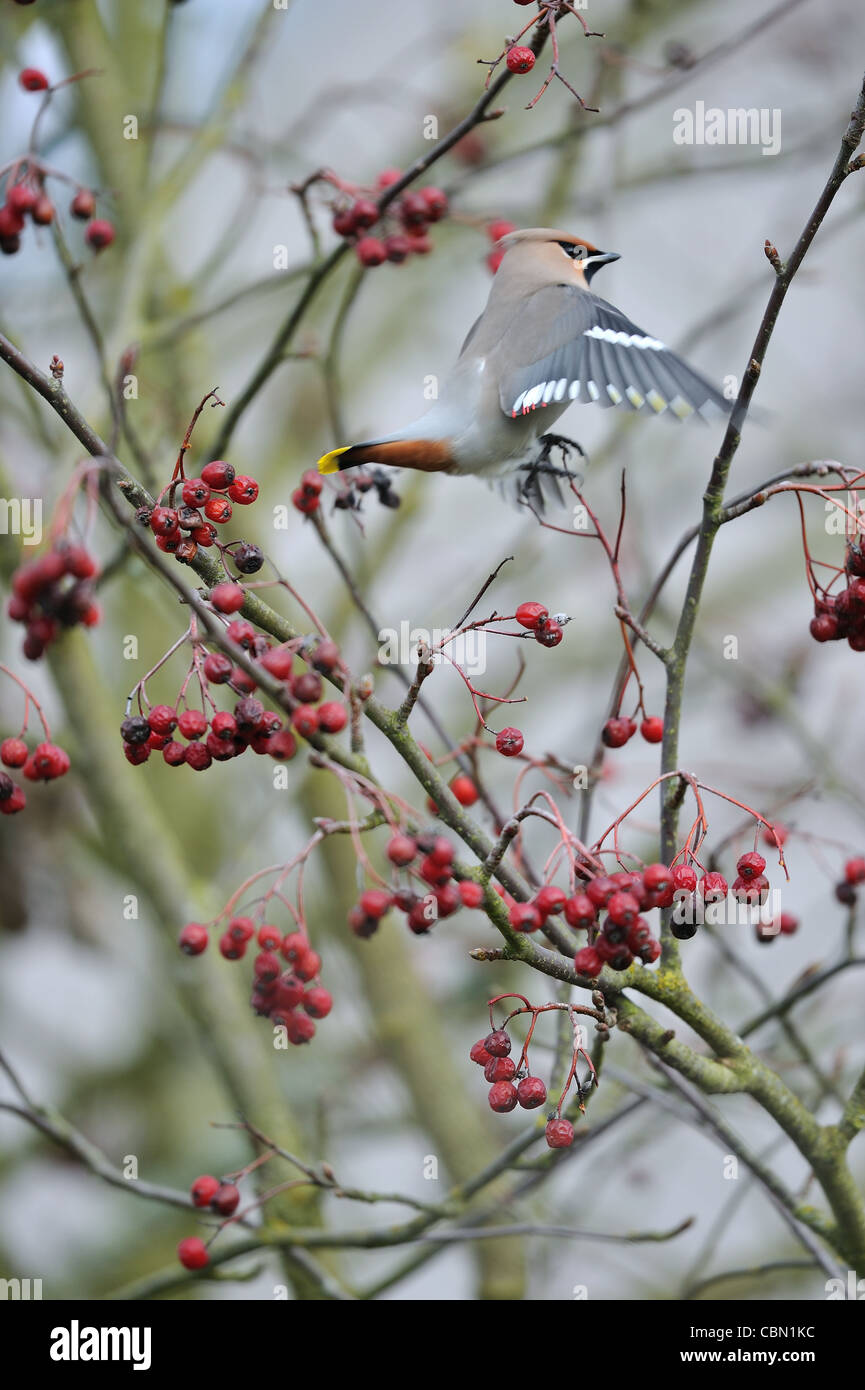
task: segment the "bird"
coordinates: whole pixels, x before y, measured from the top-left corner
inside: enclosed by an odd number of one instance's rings
[[[558,446],[565,461],[578,443],[547,431],[574,402],[683,420],[729,411],[730,405],[721,392],[658,339],[638,327],[619,309],[590,288],[597,271],[621,258],[570,233],[545,227],[511,231],[498,243],[503,253],[484,309],[468,333],[455,364],[442,383],[438,397],[421,417],[391,433],[333,448],[318,461],[318,471],[326,475],[373,463],[499,481],[525,471],[525,479],[518,479],[517,500],[543,500],[542,475],[573,477],[570,468],[551,464],[551,451]]]

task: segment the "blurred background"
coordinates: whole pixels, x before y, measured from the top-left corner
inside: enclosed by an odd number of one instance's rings
[[[523,1114],[492,1116],[467,1048],[486,1031],[485,999],[508,988],[541,1000],[549,985],[518,966],[475,964],[467,950],[497,940],[481,916],[462,912],[416,940],[394,916],[371,942],[355,942],[344,923],[359,888],[350,844],[330,840],[306,875],[307,916],[336,1005],[309,1048],[274,1053],[268,1024],[248,1011],[248,972],[215,956],[188,962],[175,949],[180,925],[211,917],[249,874],[298,852],[316,815],[344,814],[337,786],[298,757],[281,792],[265,758],[212,767],[205,776],[125,762],[117,732],[128,692],[183,629],[172,594],[130,556],[101,588],[102,625],[72,633],[36,666],[20,657],[20,630],[4,623],[1,658],[32,683],[74,768],[62,784],[33,791],[25,814],[0,823],[0,1045],[36,1099],[59,1110],[117,1163],[136,1155],[141,1178],[182,1189],[199,1173],[240,1169],[251,1152],[231,1123],[240,1108],[291,1149],[330,1162],[343,1182],[439,1201],[530,1123]],[[451,196],[451,215],[433,229],[433,253],[359,275],[348,255],[305,314],[287,359],[243,415],[228,457],[262,485],[243,527],[318,611],[357,673],[375,670],[376,644],[312,527],[289,505],[300,474],[331,446],[391,430],[423,409],[425,378],[446,371],[490,289],[488,221],[561,226],[623,256],[594,287],[720,384],[742,373],[773,279],[761,249],[767,236],[787,254],[822,189],[862,80],[865,22],[857,0],[788,3],[762,32],[749,33],[771,1],[592,0],[584,17],[607,38],[584,40],[575,19],[560,24],[563,71],[601,115],[584,114],[559,82],[527,112],[547,62],[504,89],[505,116],[480,127],[429,176]],[[17,85],[22,66],[42,68],[53,82],[91,67],[99,72],[59,93],[39,128],[44,160],[105,194],[100,206],[118,227],[115,245],[92,258],[74,226],[66,230],[113,378],[120,352],[136,343],[138,392],[126,410],[159,485],[167,481],[192,408],[215,385],[230,407],[294,304],[316,251],[292,185],[324,165],[359,186],[424,154],[430,116],[443,136],[478,100],[488,59],[531,13],[504,0],[422,4],[239,0],[39,0],[25,7],[1,0],[0,165],[26,150],[38,98]],[[811,610],[794,500],[777,499],[719,534],[687,681],[680,764],[789,827],[790,884],[770,866],[799,933],[762,946],[746,925],[699,935],[682,949],[692,986],[738,1028],[807,969],[837,959],[851,925],[832,891],[846,852],[865,848],[862,721],[856,718],[865,656],[809,639]],[[650,1101],[560,1166],[513,1218],[619,1233],[693,1225],[673,1240],[648,1245],[526,1239],[438,1250],[391,1285],[411,1249],[328,1256],[338,1276],[389,1299],[571,1299],[578,1284],[594,1299],[677,1299],[710,1274],[802,1257],[786,1228],[748,1175],[727,1181],[719,1145]],[[514,717],[533,756],[552,752],[568,766],[591,762],[621,647],[610,574],[596,543],[543,529],[479,481],[401,476],[401,509],[327,516],[332,536],[379,626],[448,627],[504,557],[510,557],[488,599],[501,613],[530,598],[573,616],[558,650],[530,650]],[[732,494],[814,457],[859,464],[863,324],[860,266],[865,188],[855,177],[843,188],[786,302],[757,391],[766,419],[748,426],[732,471]],[[0,1275],[42,1277],[44,1297],[98,1298],[166,1268],[194,1218],[109,1187],[18,1120],[0,1115]],[[622,468],[629,488],[623,576],[635,607],[698,509],[721,431],[574,407],[559,424],[587,449],[586,494],[608,527],[615,528]],[[0,326],[37,364],[62,356],[69,395],[100,431],[111,429],[97,357],[47,229],[0,263]],[[818,1080],[773,1022],[753,1041],[824,1120],[863,1063],[860,977],[852,969],[798,1007],[794,1018],[822,1070]],[[0,373],[0,492],[56,502],[81,453],[62,423],[5,368]],[[781,111],[781,149],[674,144],[674,112],[696,104]],[[596,834],[657,776],[658,750],[637,739],[606,758],[591,820]],[[722,1102],[728,1121],[798,1191],[809,1174],[756,1108],[738,1096]],[[754,1299],[823,1297],[822,1271],[778,1270],[713,1286],[712,1296]],[[627,1100],[629,1079],[655,1084],[634,1043],[619,1035],[609,1046],[613,1066],[583,1123],[593,1127]],[[454,743],[473,731],[471,704],[457,675],[442,667],[425,687]],[[279,1267],[262,1258],[246,1282],[186,1285],[182,1297],[271,1299]],[[417,790],[387,743],[370,730],[369,757],[384,784],[417,803]],[[485,689],[505,691],[517,673],[513,644],[489,640]],[[842,546],[817,498],[808,512],[814,555],[841,564]],[[397,1221],[400,1208],[324,1204],[325,1218],[345,1226]],[[654,795],[631,822],[627,847],[651,860],[657,854]],[[667,587],[653,630],[667,641],[682,597],[687,562]],[[515,766],[490,756],[483,766],[498,802],[511,803]],[[713,802],[709,845],[744,828],[738,811]],[[661,670],[641,654],[649,713],[662,713]],[[193,460],[206,462],[219,425],[208,411],[194,439]],[[2,734],[18,732],[22,700],[4,681]],[[117,559],[120,537],[101,519],[94,542],[103,564]],[[338,242],[315,191],[309,201],[324,254]],[[150,693],[171,703],[184,670],[180,657]],[[376,692],[391,705],[402,697],[393,672],[376,670]],[[419,711],[415,732],[437,757],[447,750]],[[5,576],[21,558],[18,537],[0,537]],[[547,832],[532,830],[527,843],[538,858],[552,848]],[[728,873],[745,838],[720,853]],[[427,1156],[439,1159],[438,1182],[423,1176]],[[277,507],[290,508],[287,529],[271,524]],[[580,793],[564,809],[576,825]]]

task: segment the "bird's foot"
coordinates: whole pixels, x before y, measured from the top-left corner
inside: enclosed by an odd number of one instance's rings
[[[558,449],[561,455],[563,463],[565,466],[574,451],[584,460],[587,456],[580,443],[565,436],[549,433],[540,437],[541,450],[539,456],[539,462],[548,462],[553,449]]]

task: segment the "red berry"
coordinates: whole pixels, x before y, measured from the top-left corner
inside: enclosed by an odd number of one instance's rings
[[[492,1056],[486,1064],[484,1070],[485,1079],[490,1083],[494,1083],[512,1080],[516,1073],[516,1065],[511,1057],[498,1057]]]
[[[674,890],[690,893],[697,888],[697,875],[695,871],[690,865],[679,864],[672,867],[670,871]]]
[[[178,730],[186,739],[195,739],[203,735],[207,727],[207,719],[202,711],[191,709],[182,711],[178,718]]]
[[[514,930],[531,933],[539,929],[542,924],[542,918],[540,913],[532,903],[515,903],[510,906],[509,915],[510,923]]]
[[[380,214],[377,204],[368,198],[360,198],[355,201],[350,210],[350,215],[356,228],[366,229],[372,227],[379,219]]]
[[[855,857],[847,861],[844,868],[844,873],[845,879],[848,884],[855,885],[865,881],[865,858],[859,857]]]
[[[186,506],[194,508],[200,507],[210,498],[211,490],[201,477],[186,480],[183,484],[181,491],[182,500]]]
[[[6,204],[13,212],[22,217],[31,212],[37,200],[35,190],[25,183],[19,183],[7,189]]]
[[[515,618],[521,626],[531,630],[535,630],[547,621],[549,616],[548,611],[545,606],[538,602],[522,602],[516,610]]]
[[[312,1018],[307,1014],[295,1012],[286,1017],[285,1025],[289,1041],[294,1045],[300,1045],[310,1042],[316,1031],[315,1024]]]
[[[595,923],[597,913],[596,908],[591,899],[586,893],[577,893],[566,901],[564,908],[565,918],[569,925],[578,929],[586,929]]]
[[[812,618],[809,627],[810,634],[816,641],[822,643],[834,640],[842,635],[838,620],[833,614],[823,613]]]
[[[387,855],[391,862],[398,866],[406,866],[415,859],[418,851],[415,841],[407,835],[395,834],[388,843],[386,850]]]
[[[184,1267],[190,1270],[197,1270],[205,1267],[209,1262],[209,1256],[206,1248],[202,1240],[196,1237],[189,1237],[180,1241],[177,1247],[177,1255],[180,1262]]]
[[[205,465],[201,472],[201,480],[209,488],[218,492],[226,491],[235,481],[235,469],[231,464],[221,460],[214,460]]]
[[[672,873],[668,867],[660,863],[648,865],[643,871],[642,876],[646,890],[654,894],[664,894],[673,887]]]
[[[307,1014],[316,1019],[321,1019],[325,1017],[331,1012],[333,1001],[330,992],[321,986],[315,986],[305,992],[302,1002],[303,1007]]]
[[[599,875],[589,881],[586,887],[586,894],[593,905],[597,908],[605,907],[612,896],[617,890],[617,885],[611,878],[605,875]]]
[[[259,483],[247,475],[237,475],[228,490],[228,496],[235,503],[239,505],[249,505],[255,502],[259,493]]]
[[[494,1083],[489,1092],[488,1099],[490,1107],[495,1113],[507,1113],[513,1110],[518,1102],[518,1090],[510,1081],[505,1081]]]
[[[563,629],[559,623],[551,619],[537,627],[535,631],[535,640],[540,644],[548,648],[552,648],[558,645],[563,639]]]
[[[19,768],[23,766],[27,759],[28,753],[27,746],[23,739],[15,737],[8,737],[0,745],[0,760],[5,766]]]
[[[226,614],[237,612],[242,606],[245,600],[245,593],[241,585],[231,582],[224,582],[214,586],[210,593],[210,601],[219,612]]]
[[[511,1041],[505,1030],[497,1029],[488,1034],[484,1041],[484,1045],[488,1053],[494,1057],[504,1057],[509,1055],[511,1051]]]
[[[651,937],[636,952],[644,964],[651,964],[660,957],[661,951],[661,944],[656,938]]]
[[[505,236],[516,230],[516,224],[503,219],[498,219],[489,223],[487,227],[487,234],[490,240],[495,243]]]
[[[64,775],[69,770],[70,762],[68,754],[62,749],[55,745],[48,742],[42,742],[35,747],[25,766],[25,775],[30,780],[41,780],[46,781],[53,780]]]
[[[609,919],[615,926],[628,927],[638,918],[640,905],[638,901],[631,893],[619,891],[612,894],[606,905]]]
[[[780,933],[787,935],[792,935],[797,931],[799,924],[798,919],[792,914],[788,912],[782,912],[779,921]]]
[[[375,267],[384,263],[387,258],[387,253],[385,245],[380,239],[372,237],[363,237],[356,243],[355,253],[360,263],[366,267]]]
[[[54,205],[50,198],[43,194],[38,197],[31,213],[31,217],[34,223],[38,225],[48,225],[53,221],[54,215]]]
[[[308,705],[301,705],[292,713],[292,725],[304,738],[311,738],[319,731],[319,718],[317,710],[313,707]]]
[[[70,206],[71,215],[82,220],[88,220],[92,218],[95,211],[96,203],[95,197],[91,190],[81,188],[74,196]]]
[[[294,757],[297,751],[297,742],[289,729],[280,729],[268,740],[267,751],[272,758],[279,761],[285,761]]]
[[[320,705],[317,712],[319,726],[325,733],[332,734],[338,733],[346,726],[348,719],[347,711],[344,705],[336,701],[328,701]]]
[[[484,1068],[491,1059],[491,1055],[487,1050],[483,1040],[479,1040],[473,1044],[469,1054],[472,1061]]]
[[[232,937],[231,931],[224,931],[220,938],[220,955],[224,956],[225,960],[242,960],[246,953],[246,942],[241,940],[237,937]]]
[[[561,888],[553,885],[546,885],[539,890],[534,900],[534,904],[539,912],[544,916],[560,913],[564,908],[568,897]]]
[[[486,258],[486,264],[492,274],[496,273],[504,258],[505,252],[503,249],[496,249],[489,253]]]
[[[432,186],[427,186],[419,190],[419,195],[425,204],[427,220],[431,222],[437,222],[447,214],[449,205],[447,195],[441,190]]]
[[[231,662],[224,654],[217,652],[211,652],[205,659],[203,665],[203,673],[208,682],[216,684],[225,683],[231,679],[233,670]]]
[[[450,789],[458,802],[465,807],[471,806],[478,800],[479,794],[477,787],[470,777],[464,774],[457,774],[450,783]]]
[[[384,916],[389,910],[392,904],[391,894],[383,890],[371,889],[362,893],[359,900],[359,905],[365,915],[378,919]]]
[[[95,219],[90,222],[85,230],[85,240],[92,249],[97,252],[105,249],[112,244],[115,238],[115,230],[113,224],[105,219]]]
[[[574,1140],[574,1128],[569,1120],[561,1118],[553,1118],[548,1121],[545,1130],[545,1137],[547,1145],[552,1149],[562,1149],[570,1147]]]
[[[244,942],[248,942],[255,933],[255,928],[252,919],[247,916],[240,916],[230,919],[226,932],[227,935],[238,941]]]
[[[645,717],[640,727],[640,731],[643,738],[646,742],[653,743],[662,742],[664,729],[663,720],[658,716]]]
[[[212,762],[212,756],[205,744],[199,741],[190,741],[184,749],[184,762],[195,771],[203,771],[210,767]]]
[[[703,875],[698,884],[698,890],[703,896],[706,902],[719,902],[727,897],[728,887],[726,879],[719,872],[710,872]]]
[[[200,954],[206,949],[209,939],[207,929],[201,924],[192,922],[185,925],[180,935],[179,942],[180,949],[186,954],[194,956]]]
[[[403,196],[398,206],[404,225],[409,229],[417,228],[423,231],[430,218],[425,199],[420,192],[407,192]]]
[[[765,828],[762,833],[763,842],[772,848],[778,848],[782,847],[788,838],[789,832],[787,828],[778,822],[773,825]]]
[[[23,810],[26,804],[26,797],[23,789],[12,784],[12,792],[0,800],[0,814],[9,815],[15,814]],[[11,783],[11,779],[5,774],[2,774],[4,778]]]
[[[156,506],[151,513],[150,522],[150,528],[155,535],[167,536],[178,529],[178,515],[175,509],[162,506]]]
[[[506,727],[496,735],[495,744],[497,750],[502,756],[509,757],[517,756],[523,750],[524,740],[521,731],[513,727]]]
[[[223,1216],[230,1216],[236,1209],[240,1201],[240,1193],[237,1187],[231,1183],[222,1183],[211,1200],[211,1207],[219,1214]]]
[[[403,263],[414,250],[414,243],[412,239],[400,233],[396,233],[387,236],[384,241],[386,258],[390,263],[399,264]]]
[[[166,705],[157,705],[150,710],[147,721],[151,730],[156,734],[165,735],[171,734],[177,726],[178,718],[174,708]]]
[[[202,1175],[195,1179],[190,1188],[190,1195],[196,1207],[205,1207],[209,1205],[213,1197],[219,1189],[220,1183],[218,1179],[210,1175]]]
[[[24,224],[23,215],[8,203],[0,208],[0,237],[7,238],[17,237],[23,229]]]
[[[749,852],[742,855],[737,862],[737,870],[742,879],[749,880],[762,875],[766,865],[765,857],[756,852]]]
[[[209,499],[205,505],[204,510],[205,516],[211,521],[220,525],[230,520],[232,513],[232,505],[226,496],[216,496]]]
[[[530,72],[535,64],[535,55],[529,47],[515,45],[508,50],[506,58],[506,65],[511,73],[522,74]]]
[[[346,237],[352,236],[356,229],[356,224],[354,219],[353,210],[350,208],[344,208],[337,211],[332,218],[332,225],[333,229],[339,236]]]
[[[24,68],[19,75],[19,83],[24,90],[33,92],[46,90],[49,85],[48,79],[43,72],[34,68]]]
[[[402,176],[402,171],[395,168],[390,168],[381,172],[376,179],[376,188],[383,190],[398,182]]]
[[[522,1079],[517,1085],[518,1102],[521,1107],[527,1109],[534,1109],[546,1103],[547,1093],[546,1086],[540,1078],[533,1076],[529,1076]]]
[[[459,883],[458,888],[459,896],[463,906],[472,909],[480,907],[484,897],[484,890],[480,884],[472,880],[466,880]]]
[[[89,579],[96,575],[98,568],[97,562],[83,546],[77,546],[73,545],[66,548],[63,553],[64,566],[67,573],[78,579]]]
[[[633,721],[622,717],[618,716],[608,719],[603,727],[601,737],[605,746],[612,748],[622,747],[631,737],[634,731]]]
[[[574,969],[580,974],[589,978],[593,978],[599,975],[603,966],[603,961],[595,948],[587,946],[578,951],[574,958]]]

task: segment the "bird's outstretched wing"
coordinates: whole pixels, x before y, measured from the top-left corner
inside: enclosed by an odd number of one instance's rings
[[[546,286],[532,294],[496,349],[501,361],[500,402],[503,412],[513,418],[553,403],[570,401],[670,415],[681,420],[695,414],[708,415],[731,408],[720,392],[659,340],[648,335],[612,305],[592,293],[563,285]]]

